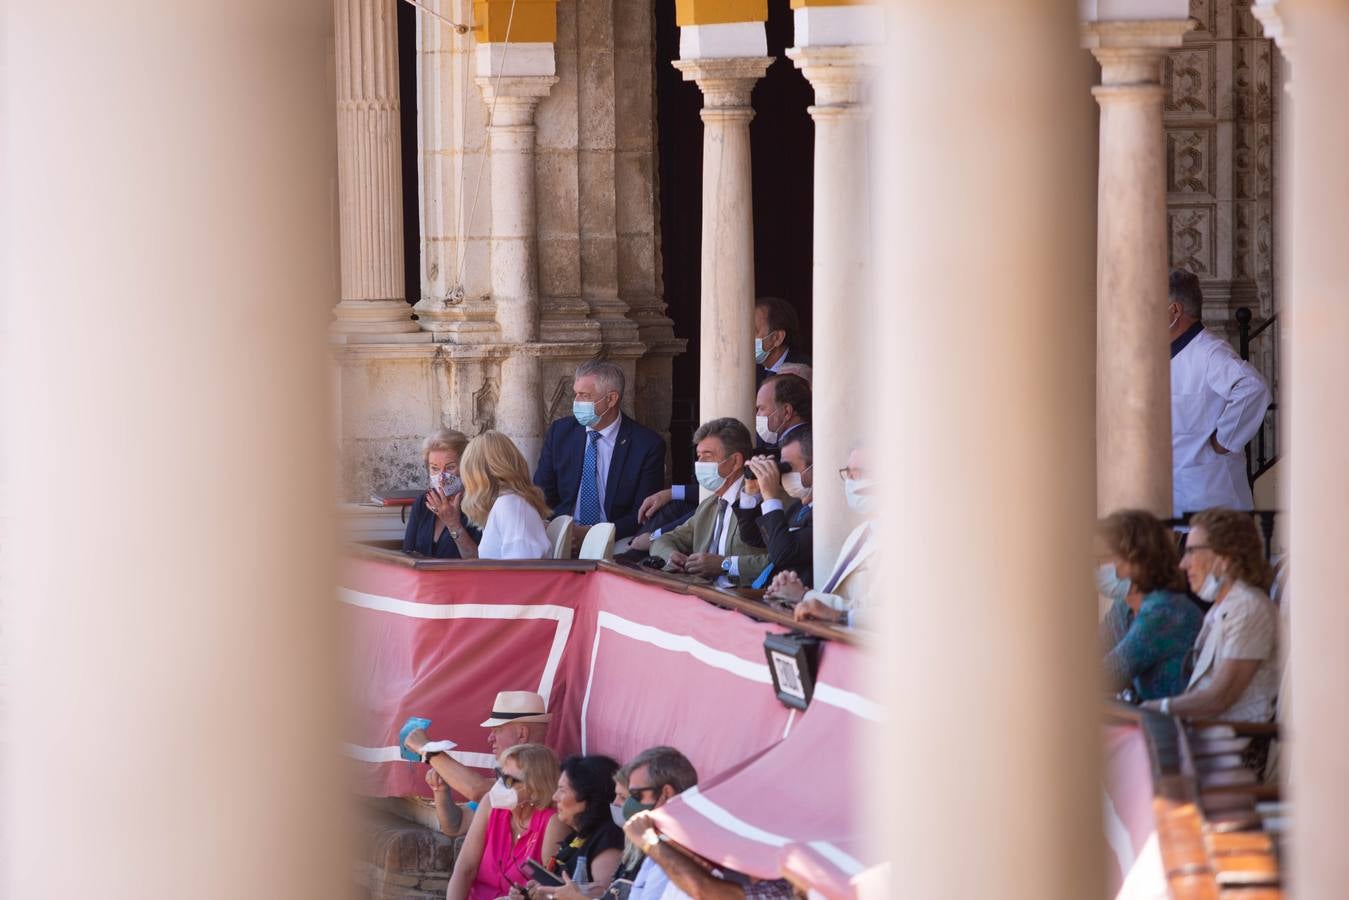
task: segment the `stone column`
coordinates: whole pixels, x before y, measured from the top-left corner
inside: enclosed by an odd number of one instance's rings
[[[1091,394],[1092,371],[1091,120],[1088,61],[1076,55],[1074,10],[1060,0],[943,0],[892,5],[874,112],[878,297],[876,328],[885,349],[884,396],[857,415],[879,428],[883,487],[873,587],[872,685],[888,699],[885,750],[861,749],[853,765],[909,775],[867,785],[868,827],[907,897],[1067,900],[1100,896],[1103,871],[1097,677],[1089,544],[1092,523]],[[971,22],[997,40],[969,40]]]
[[[774,60],[768,57],[681,59],[673,63],[686,80],[696,81],[704,96],[703,177],[699,419],[704,422],[719,417],[733,417],[753,427],[755,380],[753,312],[755,297],[752,191],[749,124],[754,115],[750,100],[753,87]]]
[[[801,6],[795,13],[797,46],[786,51],[814,88],[816,102],[808,109],[815,123],[813,229],[813,297],[814,313],[812,401],[815,469],[814,506],[814,569],[828,573],[856,519],[847,509],[841,481],[831,474],[844,465],[851,446],[863,437],[857,410],[868,408],[867,386],[877,375],[870,347],[877,314],[870,268],[871,240],[871,191],[868,134],[869,108],[864,101],[876,46],[863,44],[883,33],[879,6]],[[823,35],[823,40],[857,42],[811,45],[812,37]]]
[[[336,59],[341,268],[341,302],[334,308],[332,330],[336,333],[411,333],[419,330],[405,301],[397,43],[395,0],[334,0]]]
[[[332,310],[337,260],[331,0],[251,0],[174,6],[170,14],[138,15],[103,0],[33,5],[6,20],[6,64],[25,75],[5,87],[6,176],[4,200],[9,221],[4,277],[9,297],[3,308],[5,532],[0,542],[4,643],[3,896],[156,900],[188,894],[201,898],[349,896],[350,868],[332,864],[335,846],[347,847],[345,769],[335,751],[345,720],[338,701],[343,674],[333,593],[333,538],[323,329]],[[72,556],[71,524],[95,485],[106,526]],[[91,762],[83,779],[51,764],[55,747]],[[313,754],[279,752],[280,747],[324,747]],[[89,458],[92,443],[103,449],[101,468]],[[72,840],[72,812],[87,839]]]
[[[540,309],[538,285],[535,189],[535,110],[557,80],[553,75],[492,78],[480,76],[477,81],[492,117],[488,129],[492,224],[490,246],[492,295],[503,344],[513,345],[501,366],[501,393],[497,408],[497,428],[512,438],[528,461],[537,459],[544,430],[542,389],[538,351]]]
[[[1100,106],[1099,172],[1098,177],[1096,430],[1097,460],[1097,509],[1101,514],[1123,508],[1141,508],[1169,518],[1172,509],[1170,368],[1166,326],[1168,256],[1161,72],[1168,48],[1178,46],[1192,22],[1182,14],[1176,20],[1100,21],[1086,24],[1083,38],[1102,66],[1101,84],[1092,90]]]
[[[1349,543],[1349,520],[1346,516],[1349,478],[1342,451],[1349,434],[1337,405],[1349,388],[1349,358],[1343,350],[1349,335],[1349,304],[1344,303],[1349,274],[1345,212],[1349,207],[1349,120],[1345,115],[1344,87],[1349,81],[1349,6],[1315,0],[1266,0],[1253,8],[1289,61],[1291,103],[1285,120],[1288,151],[1279,178],[1290,188],[1281,194],[1280,221],[1288,224],[1276,253],[1282,253],[1286,352],[1283,356],[1288,402],[1284,420],[1288,438],[1285,483],[1292,559],[1289,589],[1291,703],[1282,716],[1289,746],[1288,791],[1294,810],[1290,882],[1298,897],[1339,897],[1349,882],[1349,858],[1335,839],[1349,795],[1349,768],[1342,748],[1349,742],[1349,711],[1342,692],[1349,680],[1349,658],[1343,648],[1349,629],[1349,607],[1344,602],[1343,548]]]
[[[540,344],[536,188],[536,109],[558,81],[556,70],[557,13],[555,0],[519,5],[512,0],[488,0],[475,5],[475,72],[487,117],[488,156],[491,222],[489,241],[491,298],[500,339],[500,381],[494,416],[494,427],[511,438],[532,466],[541,447],[544,429],[544,401],[539,354],[546,349]]]

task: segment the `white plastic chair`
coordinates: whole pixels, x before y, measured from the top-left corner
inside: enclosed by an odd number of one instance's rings
[[[613,560],[616,528],[613,523],[603,522],[590,527],[583,540],[579,551],[578,558],[584,560]]]
[[[549,559],[571,559],[572,523],[574,517],[564,515],[555,517],[547,524],[546,533],[549,540],[551,549]]]

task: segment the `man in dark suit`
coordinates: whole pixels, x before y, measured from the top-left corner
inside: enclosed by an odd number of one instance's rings
[[[782,366],[789,363],[811,365],[810,355],[799,346],[801,340],[799,319],[793,306],[783,299],[776,297],[761,297],[756,302],[754,313],[755,339],[756,383],[760,384],[768,377],[779,372]]]
[[[620,413],[625,384],[623,369],[611,362],[593,361],[581,365],[575,373],[573,415],[553,422],[546,434],[533,482],[542,489],[554,515],[574,516],[573,538],[577,547],[589,527],[600,522],[613,522],[619,539],[630,536],[637,530],[637,512],[644,498],[659,490],[664,482],[665,444],[659,435]]]
[[[740,535],[747,544],[767,547],[769,563],[752,586],[764,587],[775,572],[794,570],[805,584],[812,584],[813,539],[812,518],[813,452],[810,426],[806,425],[794,429],[782,442],[781,461],[790,467],[790,472],[781,474],[775,460],[766,456],[757,456],[750,459],[747,465],[757,478],[746,480],[742,493],[759,498],[759,502],[750,507],[742,503],[735,511],[740,524]]]
[[[787,436],[810,421],[811,415],[811,387],[802,377],[790,374],[778,374],[764,379],[756,394],[756,429],[758,447],[775,449],[783,446]]]

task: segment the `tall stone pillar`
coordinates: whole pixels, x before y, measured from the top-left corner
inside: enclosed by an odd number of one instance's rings
[[[912,775],[867,784],[868,827],[909,897],[1068,900],[1100,896],[1103,873],[1097,679],[1089,544],[1093,514],[1091,440],[1091,120],[1089,62],[1078,51],[1073,9],[1059,0],[945,0],[892,4],[874,112],[877,222],[878,332],[885,348],[885,397],[858,414],[881,430],[878,575],[871,583],[873,679],[889,710],[883,757],[872,746],[852,764]],[[971,22],[997,40],[969,41]],[[914,122],[941,140],[914,139]]]
[[[1337,403],[1349,390],[1349,359],[1343,351],[1349,336],[1349,306],[1344,301],[1349,272],[1345,210],[1349,208],[1349,119],[1345,115],[1344,87],[1349,81],[1349,6],[1322,0],[1266,0],[1253,8],[1288,59],[1291,97],[1283,171],[1280,218],[1290,236],[1276,250],[1283,258],[1287,350],[1283,355],[1288,401],[1284,419],[1287,437],[1286,504],[1291,554],[1289,597],[1291,708],[1282,715],[1291,758],[1287,768],[1294,819],[1290,846],[1292,887],[1298,897],[1340,896],[1349,882],[1349,858],[1334,838],[1349,795],[1349,766],[1341,749],[1349,740],[1349,712],[1342,693],[1349,676],[1344,640],[1349,631],[1349,609],[1344,602],[1343,550],[1349,542],[1349,475],[1343,464],[1343,448],[1349,436]]]
[[[341,256],[341,300],[333,312],[332,330],[336,333],[373,334],[408,333],[419,331],[405,298],[402,212],[398,64],[395,0],[334,0],[337,93],[339,221]]]
[[[881,8],[871,5],[816,5],[809,0],[794,0],[796,46],[786,52],[815,89],[815,104],[808,109],[815,123],[813,229],[813,369],[812,392],[814,455],[817,475],[813,490],[815,571],[828,573],[856,519],[847,509],[841,480],[828,475],[844,465],[851,446],[862,438],[859,411],[868,407],[867,387],[876,375],[870,344],[877,313],[871,273],[871,192],[867,92],[871,66],[884,25]]]
[[[342,664],[334,602],[324,331],[332,311],[337,260],[331,0],[251,0],[174,6],[171,14],[137,15],[103,0],[31,5],[6,20],[6,64],[24,75],[5,84],[5,173],[6,219],[5,285],[17,302],[0,304],[5,498],[0,580],[3,621],[3,896],[159,900],[189,893],[200,898],[349,896],[350,868],[332,864],[335,846],[348,847],[346,770],[335,753],[346,719],[337,702]],[[71,512],[86,506],[95,483],[100,507],[116,524],[81,544],[72,566]],[[74,778],[50,764],[53,746],[91,760],[92,778]],[[103,449],[103,474],[90,464],[91,441]],[[70,816],[91,839],[72,847]],[[312,755],[278,752],[278,746],[325,747]],[[188,526],[168,510],[190,510]]]
[[[1096,428],[1098,513],[1125,508],[1141,508],[1168,518],[1172,512],[1170,368],[1166,326],[1168,256],[1161,73],[1167,50],[1178,45],[1191,26],[1186,0],[1169,0],[1176,7],[1174,19],[1091,21],[1084,25],[1084,40],[1102,66],[1101,84],[1091,90],[1100,105],[1099,173],[1098,178]]]
[[[754,115],[750,93],[774,60],[766,55],[766,3],[706,2],[679,0],[676,6],[681,58],[673,63],[687,81],[695,81],[705,97],[701,117],[704,124],[703,150],[699,420],[730,416],[753,426],[755,383],[753,308],[755,297],[751,154],[749,124]]]
[[[543,436],[543,389],[540,372],[537,212],[535,198],[535,111],[559,79],[555,75],[556,3],[549,2],[515,9],[515,3],[487,3],[476,34],[489,39],[477,47],[476,79],[488,112],[488,147],[492,225],[489,244],[491,293],[503,349],[500,394],[496,410],[496,428],[510,437],[529,461],[537,459]]]

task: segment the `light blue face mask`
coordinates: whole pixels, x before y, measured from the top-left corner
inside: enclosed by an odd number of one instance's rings
[[[769,351],[765,350],[763,346],[763,338],[755,337],[755,359],[756,363],[762,365],[768,357]]]
[[[602,414],[597,414],[595,409],[596,405],[594,401],[588,401],[574,400],[573,405],[573,415],[578,422],[584,427],[590,427],[598,423],[602,419]]]
[[[1124,601],[1132,587],[1131,579],[1119,577],[1114,563],[1105,563],[1096,568],[1096,582],[1099,593],[1113,600]]]
[[[702,487],[709,491],[715,492],[722,487],[726,479],[718,473],[722,463],[707,461],[697,461],[695,465],[695,478]]]

